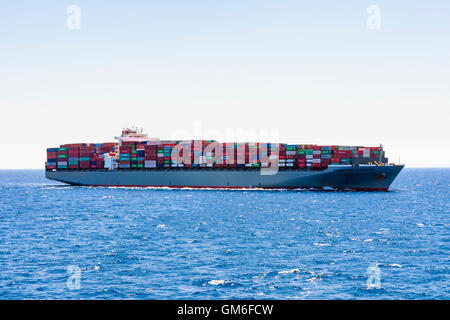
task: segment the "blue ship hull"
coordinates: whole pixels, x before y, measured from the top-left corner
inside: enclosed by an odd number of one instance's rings
[[[186,168],[107,170],[68,170],[46,171],[46,178],[73,185],[92,186],[150,187],[197,188],[283,188],[291,189],[302,188],[329,189],[344,189],[386,191],[404,166],[400,165],[386,165],[382,166],[370,165],[351,166],[341,165],[335,165],[323,170],[297,169],[280,169],[276,174],[266,175],[256,168],[247,168],[237,169],[200,168],[190,169]]]

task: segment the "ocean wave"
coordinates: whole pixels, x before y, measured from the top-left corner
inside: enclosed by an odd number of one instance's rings
[[[231,281],[225,280],[211,280],[207,283],[211,285],[217,285],[215,286],[222,285],[231,285],[232,283]]]
[[[294,269],[286,270],[279,271],[278,274],[285,274],[300,273],[300,270],[297,268]]]

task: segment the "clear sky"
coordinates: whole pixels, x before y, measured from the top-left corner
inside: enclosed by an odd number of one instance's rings
[[[43,168],[46,148],[72,142],[110,142],[127,124],[143,127],[150,135],[165,138],[207,138],[245,141],[253,130],[260,133],[256,138],[276,142],[361,145],[383,145],[391,160],[404,162],[407,166],[450,166],[450,160],[450,1],[391,1],[343,0],[339,1],[237,0],[105,1],[63,0],[19,1],[0,1],[0,168]],[[73,4],[80,8],[80,29],[68,29],[67,20],[75,16],[66,10]],[[366,25],[375,18],[366,8],[375,4],[380,11],[379,29]]]

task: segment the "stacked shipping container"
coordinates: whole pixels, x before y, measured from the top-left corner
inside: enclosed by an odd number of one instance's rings
[[[47,163],[46,168],[49,169],[99,169],[104,168],[104,153],[114,153],[117,147],[117,143],[89,144],[82,143],[78,144],[68,144],[62,145],[58,148],[47,148]]]
[[[70,144],[62,145],[58,148],[47,148],[47,161],[46,168],[50,170],[57,169],[69,169],[76,170],[101,169],[105,168],[104,155],[107,154],[118,161],[117,169],[192,168],[200,167],[217,168],[234,168],[241,167],[252,168],[269,167],[273,165],[271,161],[278,161],[278,168],[308,168],[323,169],[331,165],[357,164],[378,161],[380,157],[384,159],[384,152],[378,147],[300,145],[265,143],[230,143],[224,144],[209,140],[190,140],[186,141],[131,141],[123,142],[120,146],[115,143],[89,144]]]

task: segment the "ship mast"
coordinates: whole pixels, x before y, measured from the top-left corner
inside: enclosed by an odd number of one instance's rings
[[[382,162],[382,152],[383,148],[381,143],[380,145],[379,152],[379,159],[380,165]]]

